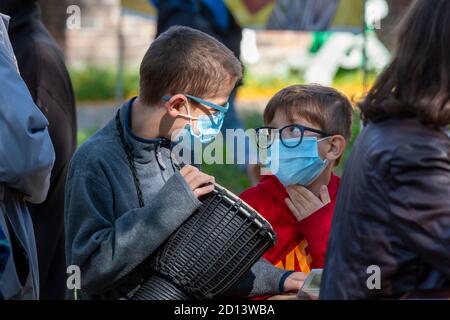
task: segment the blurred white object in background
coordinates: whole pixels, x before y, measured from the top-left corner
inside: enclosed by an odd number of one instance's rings
[[[386,0],[367,0],[365,4],[365,17],[366,25],[372,30],[381,28],[381,20],[387,16],[389,12],[389,7]]]
[[[364,43],[363,35],[357,35],[349,33],[333,33],[321,48],[317,54],[313,56],[307,69],[304,76],[306,83],[316,83],[329,86],[331,85],[335,75],[340,68],[351,70],[361,67],[363,59],[362,54],[362,50]],[[367,33],[367,47],[368,69],[379,72],[386,66],[390,59],[390,53],[377,37],[374,32]]]
[[[244,28],[242,32],[241,51],[241,59],[244,64],[256,64],[260,59],[260,54],[257,47],[257,43],[256,34],[255,30]]]
[[[341,65],[341,61],[347,56],[347,52],[354,46],[354,37],[352,34],[344,33],[333,33],[320,49],[315,56],[313,56],[307,69],[304,76],[306,83],[315,83],[323,85],[330,86],[336,73]]]

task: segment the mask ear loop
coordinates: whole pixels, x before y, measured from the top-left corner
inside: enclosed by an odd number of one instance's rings
[[[333,136],[328,136],[317,140],[317,142],[321,142],[326,140],[327,139],[331,138]]]
[[[190,111],[190,105],[188,100],[186,100],[186,104],[187,114],[189,119],[189,123],[192,129],[193,125],[192,119],[193,121]]]
[[[322,138],[318,140],[317,139],[317,143],[324,141],[332,137],[333,136],[329,136]],[[325,159],[322,161],[326,161],[329,162],[327,161],[329,160]]]
[[[191,116],[191,112],[190,111],[191,107],[189,102],[187,101],[186,100],[187,105],[186,107],[187,111],[187,115],[179,114],[180,116],[187,117],[189,120],[190,130],[192,135],[196,137],[200,137],[201,135],[201,133],[197,134],[194,132],[193,120],[198,120],[199,118],[200,117],[195,117]],[[198,131],[198,128],[197,129]]]
[[[178,116],[184,117],[189,119],[192,120],[196,120],[200,119],[198,117],[194,117],[190,115],[190,106],[188,103],[187,112],[189,114],[185,115],[187,114],[178,114]],[[190,124],[192,125],[192,123],[190,120]]]

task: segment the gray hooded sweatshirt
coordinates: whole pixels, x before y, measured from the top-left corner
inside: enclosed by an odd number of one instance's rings
[[[6,299],[37,299],[39,291],[38,269],[36,247],[32,222],[25,202],[39,203],[45,200],[49,186],[51,170],[55,159],[54,151],[47,128],[49,123],[33,101],[27,87],[18,73],[12,48],[7,33],[8,17],[0,14],[0,227],[6,235],[7,240],[12,248],[12,253],[8,258],[4,272],[0,280],[0,291]]]
[[[145,139],[135,136],[130,128],[132,99],[121,107],[120,115],[125,141],[132,153],[136,169],[141,185],[145,206],[140,208],[132,174],[114,119],[82,145],[75,154],[71,162],[67,179],[65,209],[66,253],[68,265],[77,265],[81,271],[81,291],[85,298],[117,299],[130,297],[145,277],[150,275],[148,260],[151,255],[201,204],[174,165],[174,159],[169,146],[162,144],[160,139]],[[227,292],[227,296],[254,296],[279,293],[279,285],[285,271],[272,266],[267,260],[261,259]]]

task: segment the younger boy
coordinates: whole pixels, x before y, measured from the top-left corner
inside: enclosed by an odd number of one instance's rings
[[[242,193],[241,198],[266,218],[272,225],[277,235],[277,244],[265,253],[264,257],[279,268],[307,273],[313,268],[323,268],[328,239],[340,178],[332,173],[333,168],[338,165],[351,134],[352,107],[348,99],[334,89],[317,85],[294,85],[281,90],[270,100],[264,112],[265,126],[257,129],[258,147],[268,149],[269,165],[273,175],[264,175],[258,184]]]
[[[152,43],[143,60],[140,69],[140,93],[121,107],[117,116],[79,148],[70,165],[67,182],[65,208],[67,264],[80,266],[81,272],[81,292],[88,298],[104,298],[109,299],[130,298],[142,282],[150,275],[149,260],[155,251],[200,205],[198,197],[213,191],[214,178],[201,172],[197,168],[187,165],[178,170],[171,148],[172,136],[177,137],[181,128],[202,142],[208,142],[219,132],[227,106],[228,96],[241,76],[241,65],[228,49],[210,36],[187,27],[173,27],[161,35]],[[287,276],[285,271],[274,267],[265,260],[259,260],[227,294],[249,296],[264,294],[275,294],[282,291],[297,290],[300,284],[294,275]]]

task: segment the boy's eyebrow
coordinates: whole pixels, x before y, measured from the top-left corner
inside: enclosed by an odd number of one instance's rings
[[[217,110],[214,108],[204,104],[199,103],[203,106],[201,107],[203,107],[209,111],[215,111],[219,112],[219,110]],[[219,106],[223,106],[225,103],[223,104],[218,104]]]
[[[218,110],[217,110],[214,108],[204,104],[200,103],[202,106],[208,110],[215,111],[220,111]],[[225,106],[228,101],[227,101],[223,103],[217,103],[218,107],[219,106],[225,107]]]
[[[223,100],[219,102],[213,104],[215,104],[221,106],[223,106],[228,102],[230,101],[227,99],[225,100]],[[209,102],[211,102],[211,101],[207,99],[202,99]],[[208,105],[207,107],[209,107]]]
[[[221,102],[217,104],[221,106],[225,106],[225,105],[228,101],[228,99],[222,102]]]

